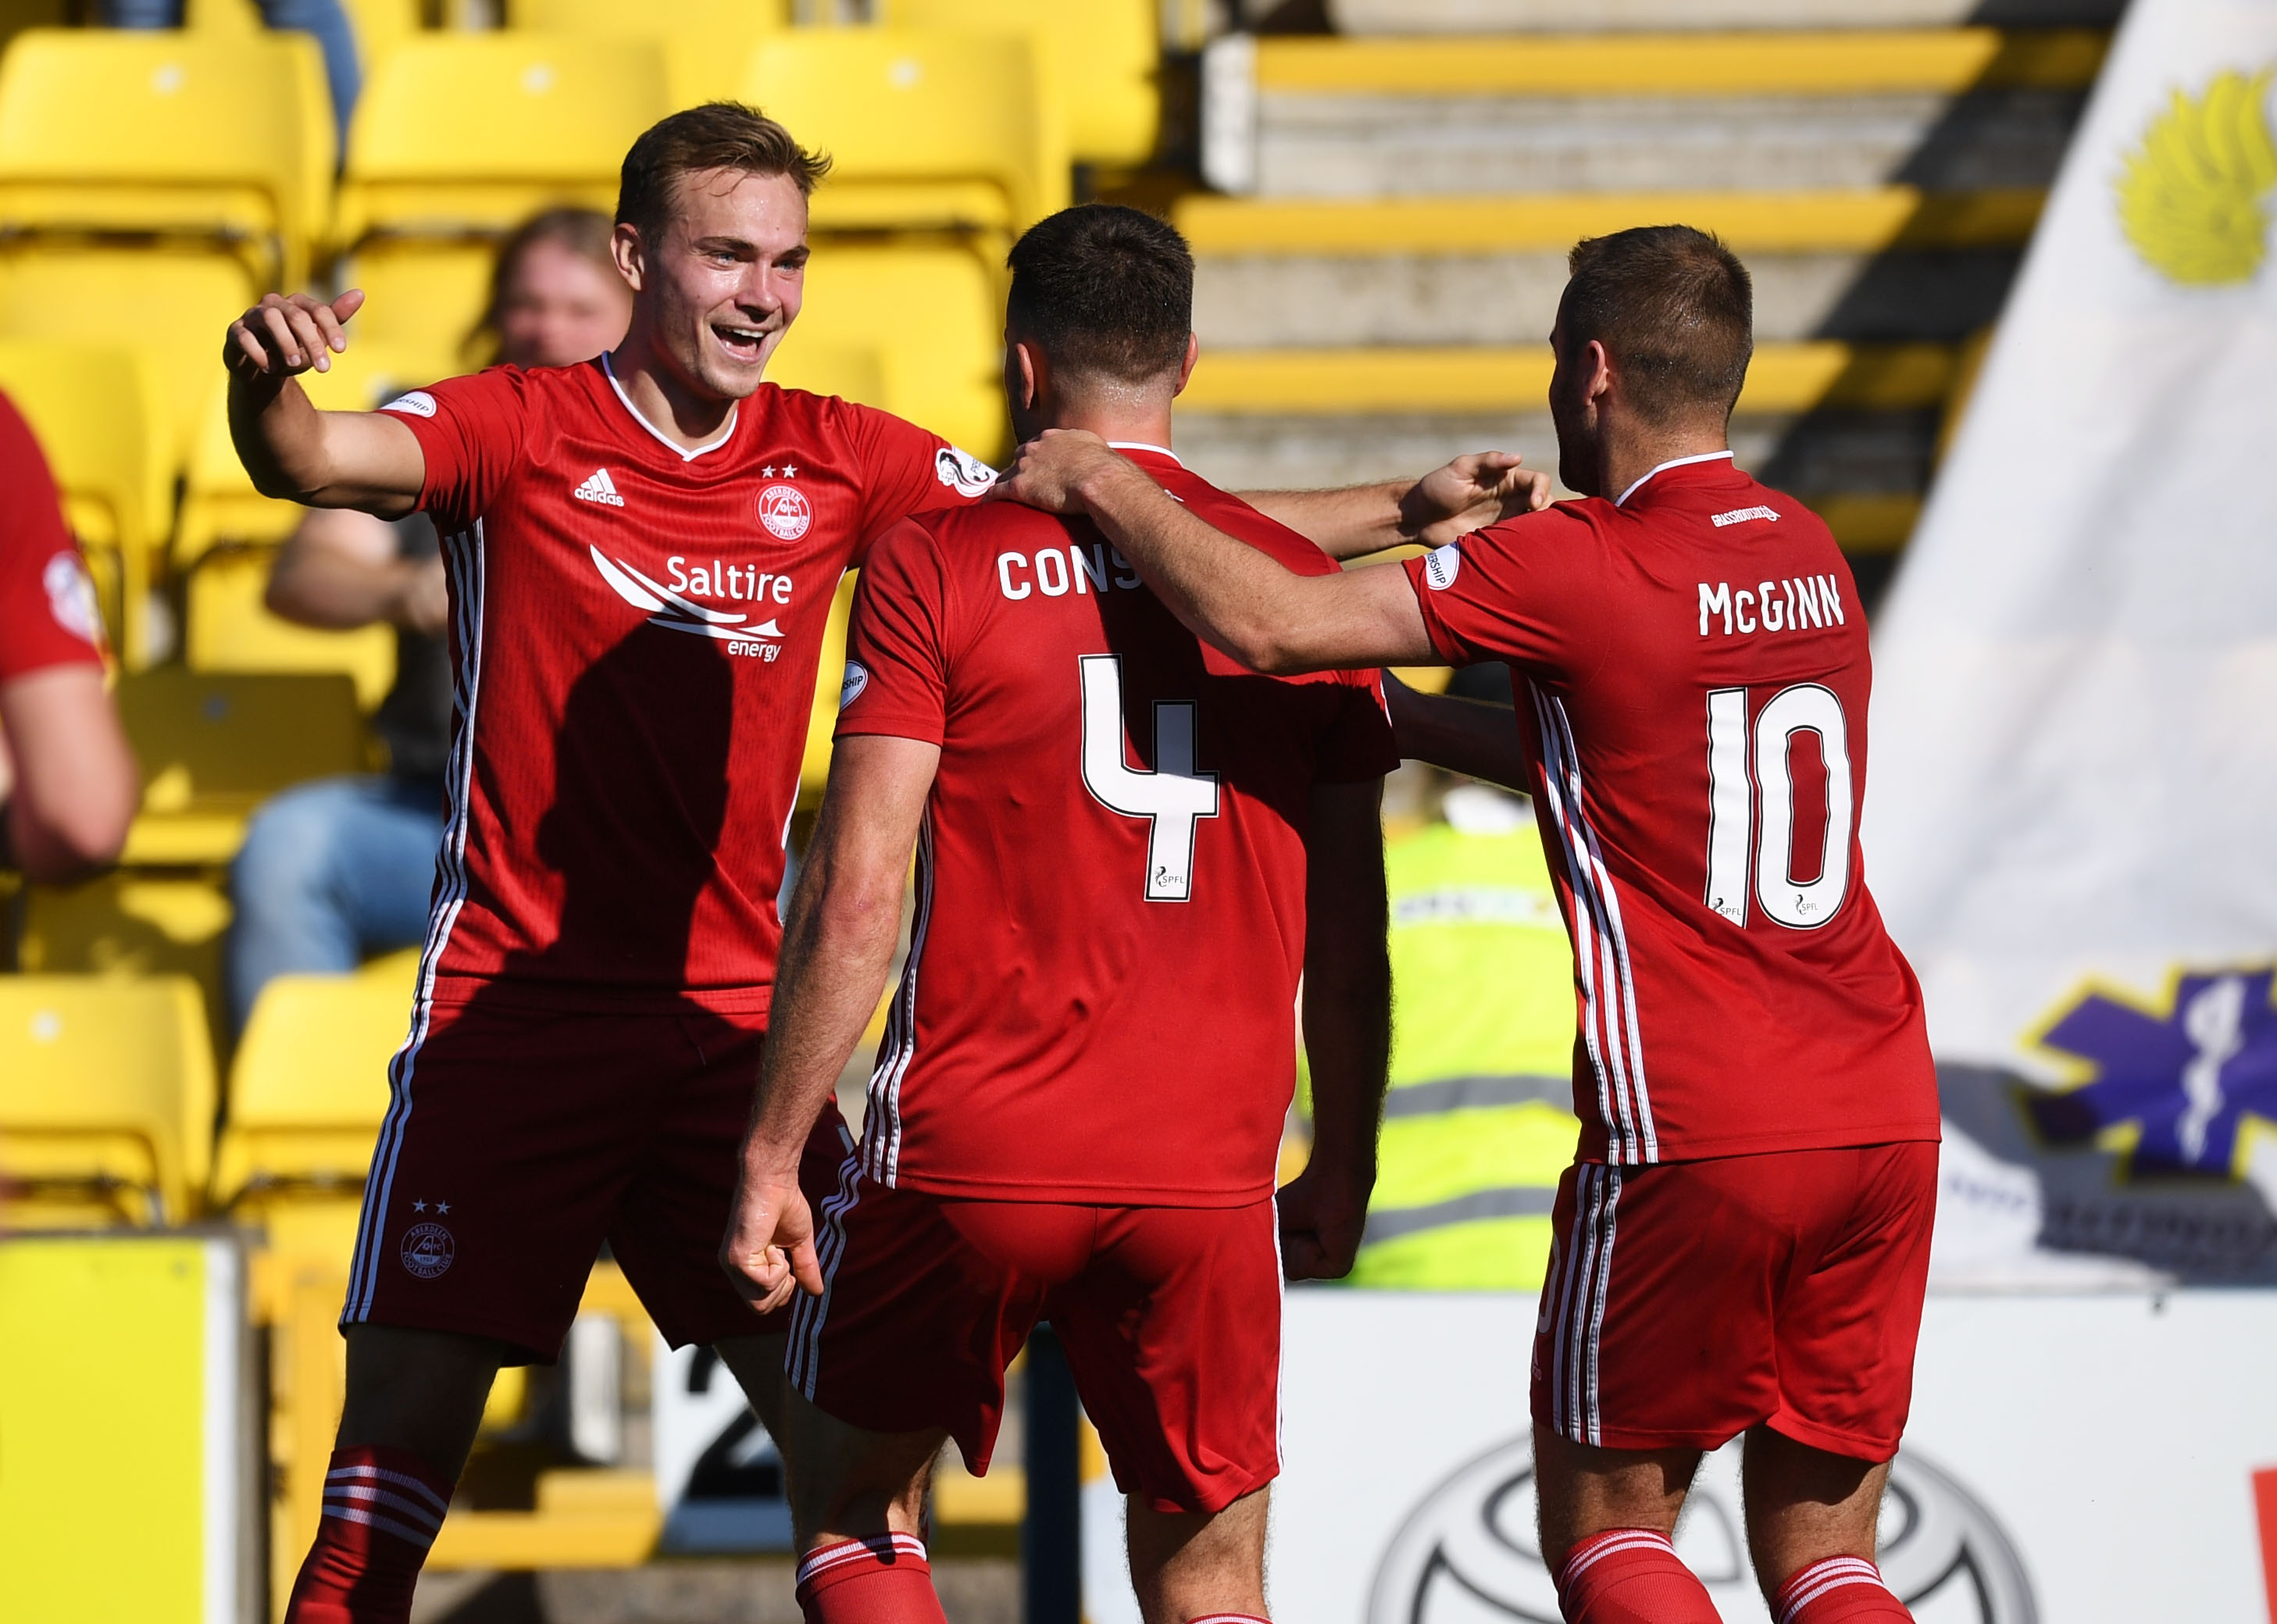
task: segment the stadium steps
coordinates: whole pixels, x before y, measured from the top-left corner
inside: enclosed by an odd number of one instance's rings
[[[1180,408],[1180,446],[1209,477],[1237,486],[1314,485],[1387,476],[1488,444],[1516,446],[1537,466],[1555,467],[1555,440],[1543,402],[1549,332],[1573,241],[1636,225],[1682,220],[1717,231],[1746,258],[1756,281],[1758,354],[1732,433],[1742,462],[1816,507],[1855,558],[1890,555],[1908,536],[1973,340],[1993,323],[2106,44],[2106,0],[2019,0],[2002,13],[2038,27],[1891,26],[1964,21],[1971,8],[1930,0],[1712,0],[1580,8],[1554,0],[1405,0],[1332,7],[1352,35],[1222,40],[1205,60],[1203,149],[1216,194],[1185,197],[1176,211],[1198,255],[1196,323],[1205,357]]]

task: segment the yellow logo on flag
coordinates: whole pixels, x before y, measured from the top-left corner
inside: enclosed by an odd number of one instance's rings
[[[2148,264],[2177,284],[2213,286],[2249,280],[2266,257],[2270,217],[2266,196],[2277,184],[2277,139],[2273,141],[2265,104],[2274,69],[2250,75],[2235,70],[2220,73],[2196,98],[2177,88],[2167,110],[2151,121],[2138,149],[2128,156],[2116,185],[2119,217],[2128,239]]]

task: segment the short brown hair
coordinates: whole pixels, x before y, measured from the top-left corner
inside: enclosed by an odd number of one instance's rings
[[[1184,360],[1191,334],[1194,263],[1185,239],[1167,222],[1132,208],[1093,202],[1062,210],[1027,230],[1008,257],[1012,278],[1008,302],[1008,326],[1036,341],[1056,365],[1070,372],[1142,384],[1175,370]]]
[[[783,126],[750,106],[736,102],[715,101],[669,115],[642,133],[628,150],[622,166],[616,222],[634,225],[646,239],[659,235],[672,210],[674,183],[684,174],[718,169],[792,179],[803,194],[810,194],[831,167],[828,156],[803,149]]]
[[[1567,352],[1593,339],[1602,343],[1633,384],[1627,397],[1647,419],[1662,422],[1712,409],[1728,416],[1740,390],[1752,354],[1752,283],[1746,267],[1717,237],[1687,225],[1638,227],[1577,243],[1569,255],[1570,279],[1560,301],[1559,319]]]

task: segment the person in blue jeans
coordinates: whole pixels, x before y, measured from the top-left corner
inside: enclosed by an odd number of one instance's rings
[[[317,41],[324,58],[341,152],[345,153],[349,120],[361,88],[362,70],[353,27],[340,0],[253,0],[268,29],[308,33]],[[103,24],[112,27],[145,30],[182,27],[187,0],[106,0],[98,11]]]
[[[269,608],[293,622],[335,630],[389,622],[398,629],[396,682],[372,720],[392,759],[388,774],[316,780],[278,794],[256,812],[230,877],[235,914],[225,966],[232,1019],[241,1031],[262,987],[278,973],[351,972],[366,957],[423,941],[444,819],[443,775],[450,748],[453,692],[446,637],[447,601],[437,536],[423,515],[392,522],[346,509],[311,511],[280,552],[266,593]],[[498,360],[523,366],[575,365],[612,347],[623,337],[632,294],[609,256],[610,218],[591,210],[560,209],[534,217],[501,246],[483,328],[495,336]]]

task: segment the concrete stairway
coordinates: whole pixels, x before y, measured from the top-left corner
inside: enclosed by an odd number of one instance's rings
[[[1319,485],[1415,469],[1463,449],[1510,445],[1554,469],[1554,442],[1542,400],[1550,366],[1546,339],[1573,241],[1634,225],[1680,220],[1719,232],[1755,275],[1759,351],[1733,429],[1742,463],[1825,515],[1872,591],[1913,526],[1949,402],[1999,308],[2102,55],[2114,0],[2005,0],[2031,27],[1829,26],[1954,21],[1972,8],[1945,0],[1331,0],[1345,35],[1231,37],[1213,44],[1203,69],[1203,168],[1220,194],[1187,197],[1176,211],[1198,255],[1197,322],[1206,356],[1181,407],[1180,448],[1222,484]]]

